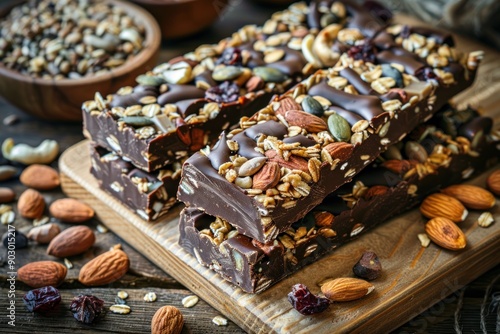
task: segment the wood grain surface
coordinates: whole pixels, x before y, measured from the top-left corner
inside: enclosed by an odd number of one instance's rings
[[[153,223],[144,221],[110,195],[98,188],[97,182],[89,172],[88,141],[84,141],[67,150],[59,160],[63,191],[69,196],[83,200],[93,207],[102,222],[153,262],[248,332],[253,333],[370,332],[383,332],[392,330],[485,272],[500,263],[500,259],[495,255],[500,247],[500,224],[494,224],[487,229],[479,227],[476,222],[479,212],[471,212],[461,227],[465,232],[468,242],[467,248],[460,252],[446,251],[434,245],[422,249],[416,235],[424,231],[425,220],[416,209],[385,223],[305,268],[262,293],[257,295],[245,293],[198,263],[196,259],[182,249],[178,244],[178,214],[183,205],[177,205],[165,218]],[[375,292],[360,301],[333,304],[326,312],[312,317],[303,317],[292,308],[286,297],[292,285],[299,282],[307,285],[316,294],[319,290],[319,283],[329,278],[352,276],[352,267],[363,252],[368,250],[375,251],[380,257],[384,267],[384,275],[374,282]],[[498,203],[492,211],[496,220],[500,222],[500,209]],[[486,173],[471,182],[484,186]]]

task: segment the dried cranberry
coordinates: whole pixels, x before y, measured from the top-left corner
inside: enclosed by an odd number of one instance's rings
[[[374,45],[371,41],[365,39],[364,43],[357,45],[351,47],[347,52],[349,57],[350,57],[356,60],[362,60],[366,62],[370,62],[375,63],[376,61],[376,49]]]
[[[302,284],[296,284],[292,287],[292,291],[288,295],[288,300],[297,311],[304,315],[316,314],[325,311],[329,307],[330,303],[328,299],[316,296],[310,292],[306,286]]]
[[[30,312],[45,312],[50,310],[60,303],[61,297],[59,291],[55,288],[51,286],[44,287],[28,291],[23,297],[23,301]]]
[[[410,27],[408,25],[404,25],[401,30],[400,35],[403,39],[405,39],[409,38],[409,37],[411,33]]]
[[[389,9],[380,3],[376,1],[370,0],[368,0],[364,2],[363,6],[373,15],[380,18],[382,21],[387,22],[393,17],[393,14],[390,9]]]
[[[216,64],[221,64],[237,66],[242,66],[243,59],[241,54],[241,50],[238,48],[228,48],[224,50],[219,59],[217,59]]]
[[[415,75],[418,79],[422,81],[433,80],[438,80],[438,78],[431,67],[425,66],[426,67],[422,67],[416,70]]]
[[[104,301],[94,296],[90,295],[80,295],[73,298],[70,307],[71,312],[72,312],[75,319],[86,324],[90,324],[96,319],[104,315]]]
[[[239,86],[234,83],[229,81],[225,81],[219,85],[209,88],[205,93],[205,98],[214,101],[218,103],[227,102],[232,102],[237,100],[239,96]]]

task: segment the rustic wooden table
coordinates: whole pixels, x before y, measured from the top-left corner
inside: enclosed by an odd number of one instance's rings
[[[183,308],[181,302],[183,297],[197,293],[188,290],[158,268],[111,232],[98,234],[95,246],[82,255],[70,258],[75,268],[69,270],[66,280],[60,287],[63,301],[57,311],[45,316],[28,312],[20,300],[29,287],[20,282],[16,283],[16,327],[8,327],[8,275],[9,269],[5,264],[6,250],[0,245],[0,332],[17,333],[61,333],[74,332],[145,333],[150,332],[150,321],[155,311],[161,306],[169,304],[180,307],[186,322],[183,333],[244,333],[241,329],[233,323],[219,327],[212,322],[212,318],[221,314],[202,300],[194,308]],[[415,311],[415,318],[393,332],[398,333],[445,333],[500,332],[500,267],[499,265],[465,287],[451,286],[441,295],[436,297],[436,304],[428,309],[422,308]],[[20,142],[36,145],[46,138],[56,139],[63,150],[82,140],[81,123],[63,123],[40,121],[24,114],[0,99],[0,121],[10,115],[16,115],[18,122],[12,125],[0,124],[0,143],[9,136]],[[262,22],[279,8],[265,7],[240,0],[235,0],[214,27],[190,39],[164,43],[160,60],[165,60],[191,50],[197,45],[216,41],[245,24]],[[114,283],[104,287],[86,288],[77,281],[79,269],[91,258],[119,242],[131,259],[131,267],[126,276]],[[133,311],[127,315],[107,314],[104,320],[89,327],[74,320],[68,308],[71,298],[79,294],[93,294],[104,300],[109,308],[119,290],[127,291],[130,295],[127,302]],[[16,268],[29,262],[48,259],[45,253],[46,247],[30,243],[29,247],[16,251]],[[487,90],[499,92],[500,78],[498,67],[494,66],[487,72],[486,81],[473,94],[478,100]],[[498,120],[500,96],[488,99],[485,108],[494,109],[493,114]],[[47,203],[65,196],[60,189],[43,193]],[[15,224],[18,230],[26,233],[32,225],[30,221],[17,217]],[[15,179],[0,184],[14,189],[18,195],[26,188]],[[155,303],[144,303],[143,295],[152,290],[159,296]],[[95,229],[99,221],[93,220],[87,223]],[[6,226],[0,226],[0,235],[6,231]],[[0,165],[9,163],[0,156]],[[450,296],[449,291],[459,289]],[[70,226],[60,223],[63,228]],[[57,161],[52,165],[57,168]]]

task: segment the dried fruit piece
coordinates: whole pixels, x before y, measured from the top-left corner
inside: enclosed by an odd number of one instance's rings
[[[441,192],[445,194],[455,198],[461,202],[466,208],[480,210],[485,210],[490,208],[495,205],[495,198],[493,194],[486,190],[480,187],[472,185],[461,184],[450,186],[441,190]]]
[[[97,319],[101,318],[105,315],[104,308],[104,301],[92,295],[80,295],[75,297],[74,297],[70,305],[70,310],[73,314],[73,317],[78,321],[87,324],[91,324]]]
[[[425,226],[425,230],[430,239],[435,243],[444,248],[451,250],[458,250],[462,249],[466,247],[466,239],[464,234],[456,224],[451,220],[446,218],[440,217],[430,219]]]
[[[123,276],[128,271],[130,263],[129,259],[126,253],[119,249],[119,246],[115,246],[113,249],[98,256],[83,266],[80,271],[79,280],[82,284],[90,286],[95,286],[108,284],[114,282]]]
[[[51,286],[44,287],[28,291],[23,297],[23,301],[28,311],[33,312],[46,312],[53,309],[57,305],[61,302],[61,297],[59,291],[55,288]]]
[[[38,261],[36,262],[29,263],[19,268],[18,273],[18,279],[33,288],[38,288],[46,286],[57,286],[61,284],[64,280],[66,276],[67,272],[67,268],[63,265],[59,263],[52,261]]]
[[[167,333],[172,334],[181,334],[184,323],[184,320],[182,314],[176,307],[172,306],[164,306],[157,310],[152,319],[151,324],[151,334],[163,334]]]
[[[28,187],[39,190],[50,190],[55,188],[60,185],[60,181],[58,173],[55,169],[49,166],[45,165],[38,164],[34,164],[29,166],[21,173],[20,178],[21,183]]]
[[[18,211],[21,216],[31,219],[40,218],[43,214],[45,207],[45,201],[42,195],[37,191],[33,189],[28,189],[23,192],[19,198],[17,206],[18,206]]]
[[[380,277],[382,270],[382,266],[378,257],[374,252],[365,252],[353,268],[354,274],[359,277],[368,280],[373,280]]]
[[[330,304],[329,300],[325,298],[319,297],[311,293],[307,287],[303,284],[294,284],[291,291],[288,295],[288,300],[297,311],[303,315],[307,315],[319,313],[324,311],[328,308]]]
[[[444,217],[449,219],[456,223],[462,222],[467,217],[468,213],[466,209],[459,201],[452,197],[444,194],[439,193],[435,193],[425,198],[420,207],[420,210],[423,215],[428,218]]]
[[[374,290],[374,286],[364,280],[355,278],[339,278],[328,281],[321,286],[321,290],[325,296],[330,300],[335,301],[350,301],[362,298],[370,293]]]
[[[86,221],[94,216],[94,212],[92,208],[86,204],[78,200],[70,198],[65,198],[54,201],[50,206],[49,210],[52,216],[63,221],[73,223],[80,223]]]
[[[95,236],[93,231],[89,227],[81,225],[72,227],[65,230],[52,239],[47,249],[47,254],[57,257],[62,258],[80,254],[89,249],[95,243]]]
[[[500,169],[498,169],[490,174],[488,177],[486,182],[489,189],[492,192],[497,196],[500,196]]]

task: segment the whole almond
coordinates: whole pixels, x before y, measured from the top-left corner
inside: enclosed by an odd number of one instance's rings
[[[114,282],[123,276],[128,271],[130,263],[129,259],[126,253],[117,248],[113,248],[113,249],[98,256],[83,266],[80,271],[79,280],[82,284],[89,286],[96,286],[108,284]]]
[[[353,145],[349,143],[343,142],[335,142],[327,145],[324,148],[330,155],[333,159],[340,159],[340,161],[343,161],[348,159],[352,154],[353,149]]]
[[[27,264],[22,267],[18,269],[18,279],[33,288],[38,288],[46,286],[53,286],[55,287],[61,284],[64,280],[66,276],[67,272],[67,267],[59,263],[52,261],[39,261]]]
[[[176,307],[172,306],[164,306],[157,310],[152,319],[151,324],[151,334],[181,334],[184,323],[184,320],[182,314]]]
[[[33,164],[24,169],[20,176],[20,182],[28,187],[33,188],[39,190],[50,190],[55,188],[60,185],[60,181],[59,176],[57,171],[51,167],[46,165],[37,164]]]
[[[364,195],[365,200],[370,200],[375,197],[378,196],[384,195],[389,189],[387,186],[380,185],[376,185],[369,188]]]
[[[449,219],[441,217],[437,217],[430,220],[426,223],[425,230],[430,239],[437,244],[442,247],[451,250],[458,250],[462,249],[466,247],[466,239],[464,233],[460,229],[454,222]]]
[[[40,244],[47,244],[51,242],[54,237],[60,233],[60,228],[57,224],[51,223],[52,224],[47,224],[35,227],[30,230],[28,234],[28,238],[35,241]]]
[[[284,116],[287,111],[294,110],[300,110],[301,108],[300,104],[297,103],[293,98],[289,96],[285,96],[278,101],[279,102],[279,106],[277,110],[274,112],[278,115],[280,115]]]
[[[18,207],[18,211],[20,215],[26,218],[33,219],[40,218],[43,214],[45,207],[45,201],[42,195],[37,191],[33,189],[28,189],[23,192],[19,198],[17,205]]]
[[[339,278],[328,281],[321,286],[321,290],[324,295],[329,299],[333,301],[350,301],[362,298],[370,293],[374,290],[374,286],[368,282],[364,280],[355,278]]]
[[[316,133],[327,130],[327,125],[325,121],[318,117],[300,110],[290,110],[284,113],[284,117],[288,124],[292,126],[298,126],[304,129],[310,133]]]
[[[5,187],[0,187],[0,204],[13,202],[12,201],[15,199],[15,193],[12,189]]]
[[[63,258],[83,253],[93,245],[95,241],[95,236],[93,231],[89,227],[81,225],[82,226],[77,226],[71,227],[63,231],[54,238],[50,243],[47,249],[47,254],[60,258]]]
[[[75,199],[69,198],[65,198],[54,201],[50,206],[49,210],[52,216],[66,222],[75,223],[80,223],[86,221],[94,216],[94,212],[92,208],[86,204],[82,202]]]
[[[487,179],[487,185],[490,191],[493,192],[496,196],[500,196],[500,169],[498,169],[490,174]]]
[[[382,163],[382,166],[398,175],[402,175],[406,173],[412,167],[410,162],[406,160],[387,160]]]
[[[456,223],[464,221],[468,214],[468,212],[461,202],[454,198],[450,196],[443,194],[439,193],[435,193],[425,198],[420,207],[420,210],[423,215],[428,218],[445,217]]]
[[[277,162],[268,161],[264,165],[253,177],[253,188],[256,189],[266,190],[275,186],[278,184],[281,174],[279,165]]]
[[[495,205],[495,198],[493,194],[485,189],[472,185],[461,184],[457,185],[453,185],[441,190],[441,192],[445,194],[455,198],[461,202],[466,208],[480,210],[485,210],[490,208]]]
[[[318,212],[314,212],[315,224],[320,227],[331,227],[333,223],[335,216],[331,213],[327,211],[316,211]]]
[[[309,172],[308,161],[302,157],[291,155],[288,160],[286,160],[277,154],[276,150],[268,150],[264,153],[269,159],[269,161],[273,161],[278,163],[280,167],[285,167],[291,169],[295,169],[303,171],[307,173]]]

